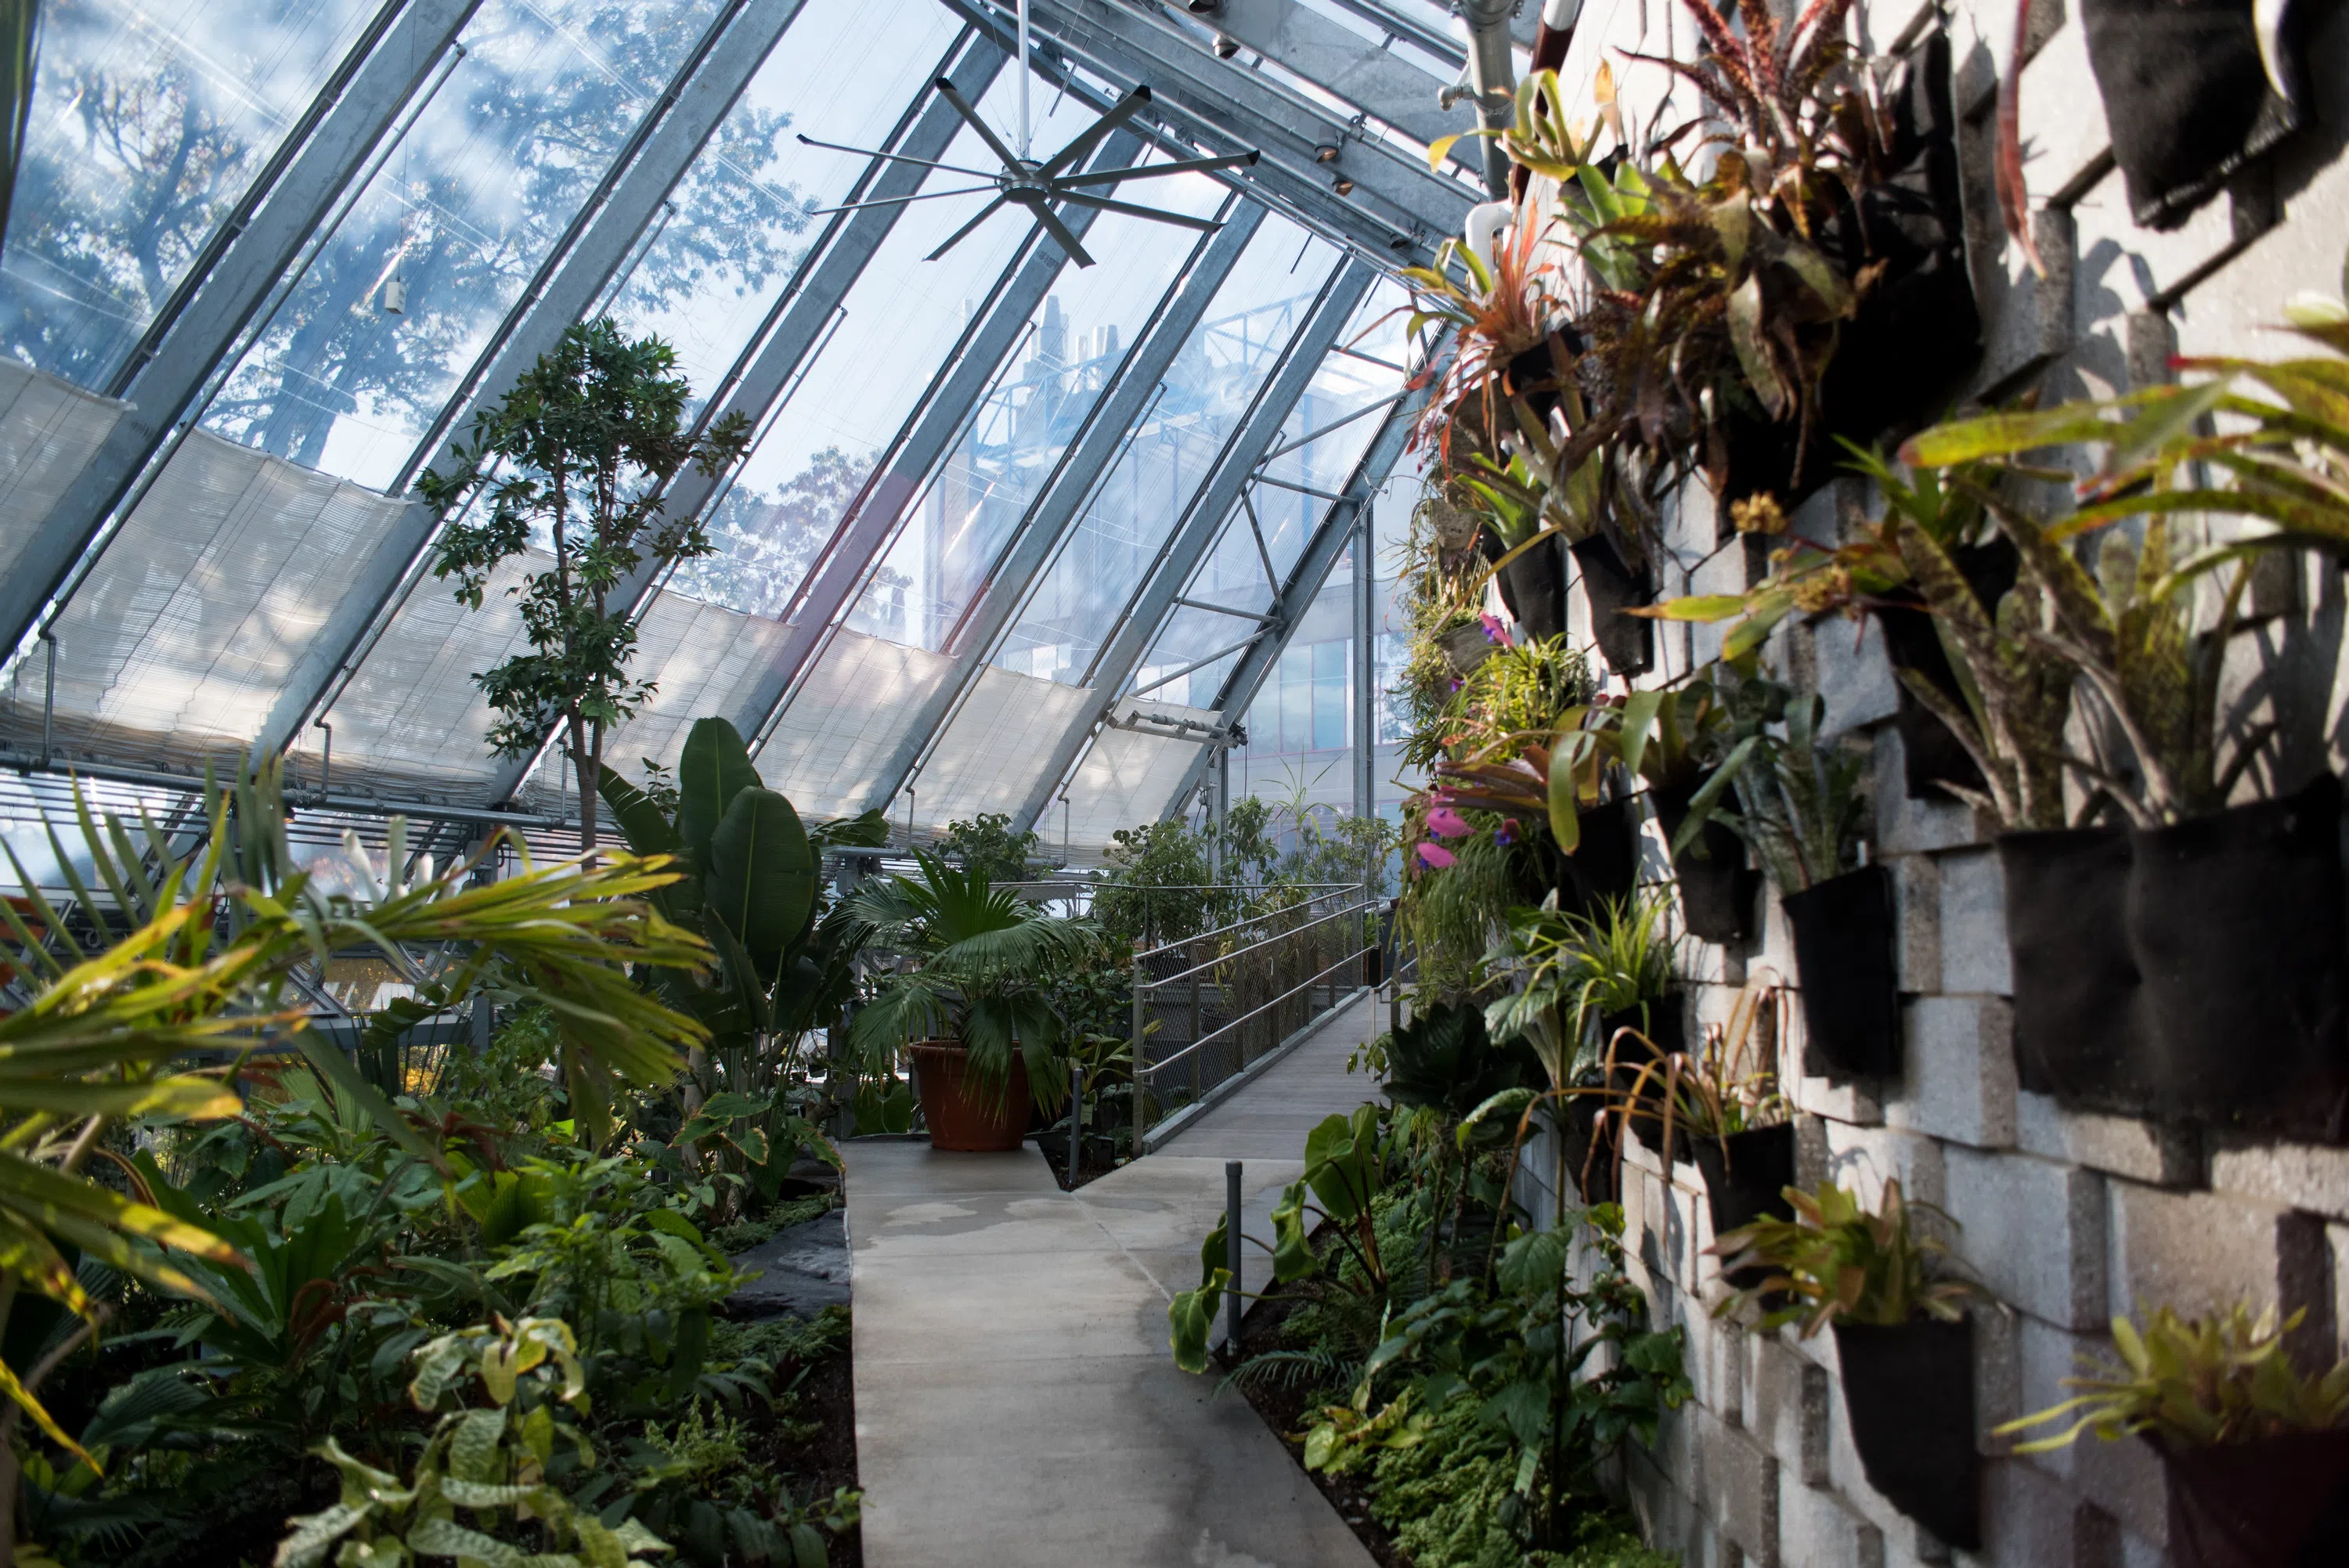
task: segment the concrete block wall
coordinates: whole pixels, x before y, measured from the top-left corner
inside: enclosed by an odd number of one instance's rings
[[[1971,1553],[1933,1540],[1868,1486],[1848,1433],[1832,1335],[1764,1334],[1710,1315],[1722,1295],[1700,1176],[1633,1147],[1623,1177],[1627,1249],[1659,1319],[1684,1326],[1695,1400],[1623,1467],[1631,1499],[1660,1542],[1691,1564],[2160,1568],[2168,1562],[2163,1476],[2142,1444],[2085,1442],[2059,1454],[2011,1458],[1988,1429],[2064,1397],[2059,1380],[2108,1343],[2108,1319],[2152,1302],[2202,1311],[2243,1297],[2308,1312],[2302,1347],[2337,1354],[2349,1324],[2349,1150],[2223,1137],[2071,1111],[2018,1087],[2012,1049],[2009,965],[1993,827],[1954,801],[1906,799],[1892,677],[1873,631],[1834,620],[1784,627],[1766,653],[1782,676],[1826,697],[1830,728],[1873,750],[1873,856],[1897,872],[1903,1003],[1902,1068],[1898,1078],[1837,1082],[1805,1074],[1800,1011],[1790,1000],[1786,1051],[1803,1182],[1831,1175],[1873,1200],[1886,1177],[1947,1212],[1951,1251],[1996,1299],[1974,1311],[1985,1544]],[[2293,293],[2340,289],[2349,214],[2349,7],[2332,5],[2314,28],[2306,62],[2313,125],[2173,232],[2149,233],[2131,222],[2075,0],[2033,0],[2022,99],[2026,178],[2048,278],[2036,277],[2004,238],[1991,191],[1995,85],[2007,67],[2017,21],[2009,0],[1955,0],[1941,10],[1955,46],[1971,244],[1987,342],[1972,396],[2009,396],[2035,387],[2049,400],[2117,392],[2168,376],[2171,353],[2288,353],[2290,341],[2269,330]],[[2294,785],[2321,765],[2343,769],[2342,585],[2332,569],[2313,563],[2261,591],[2271,615],[2238,637],[2229,689],[2261,692],[2293,731],[2254,790]],[[1667,123],[1694,111],[1685,91],[1622,52],[1690,54],[1694,32],[1674,1],[1590,0],[1563,76],[1571,94],[1609,60],[1637,120]],[[1684,961],[1692,1037],[1725,1016],[1736,987],[1754,978],[1796,979],[1791,943],[1774,892],[1764,892],[1757,938],[1739,948],[1692,945]],[[1755,562],[1741,540],[1722,543],[1709,496],[1686,496],[1670,531],[1667,593],[1742,590]],[[1823,539],[1870,511],[1864,485],[1846,480],[1805,504],[1795,526]],[[1718,653],[1719,628],[1659,627],[1654,680],[1679,675]],[[1865,16],[1868,39],[1883,48],[1920,16],[1920,0],[1890,0]],[[1549,1158],[1530,1149],[1522,1191],[1538,1211],[1551,1212]]]

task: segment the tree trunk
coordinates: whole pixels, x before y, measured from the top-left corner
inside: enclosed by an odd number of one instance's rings
[[[596,797],[591,779],[585,720],[574,711],[569,717],[570,749],[580,794],[580,846],[583,851],[592,851],[596,844],[594,804]]]

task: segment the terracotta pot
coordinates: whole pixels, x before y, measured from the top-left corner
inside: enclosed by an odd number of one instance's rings
[[[920,1101],[933,1149],[952,1151],[1014,1151],[1020,1148],[1028,1126],[1030,1098],[1023,1059],[1014,1055],[1007,1079],[987,1082],[970,1071],[967,1047],[954,1041],[926,1041],[910,1047],[918,1079]]]

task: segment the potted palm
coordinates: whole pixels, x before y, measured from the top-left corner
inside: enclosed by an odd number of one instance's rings
[[[850,1031],[850,1046],[870,1071],[883,1071],[900,1051],[910,1051],[933,1149],[950,1150],[1012,1150],[1022,1143],[1030,1105],[1055,1113],[1066,1091],[1062,1022],[1052,1005],[1050,987],[1056,964],[1079,955],[1095,937],[1091,923],[1047,915],[1009,891],[994,887],[984,870],[958,870],[934,857],[916,853],[919,875],[870,882],[848,902],[849,915],[864,946],[898,954],[905,965],[878,978],[873,1000],[859,1011]]]
[[[1783,1302],[1761,1320],[1768,1331],[1794,1322],[1806,1339],[1831,1326],[1837,1341],[1843,1394],[1852,1437],[1870,1484],[1943,1542],[1964,1550],[1980,1549],[1980,1458],[1976,1448],[1971,1324],[1960,1304],[1981,1287],[1945,1274],[1941,1243],[1916,1233],[1899,1182],[1888,1179],[1877,1212],[1870,1213],[1855,1194],[1826,1181],[1815,1192],[1785,1189],[1793,1218],[1763,1217],[1720,1237],[1711,1250],[1723,1258],[1724,1272],[1761,1270],[1756,1293]],[[1734,1310],[1746,1297],[1744,1292],[1721,1303],[1716,1316]]]
[[[2256,1317],[2240,1303],[2208,1319],[2184,1319],[2166,1306],[2153,1312],[2142,1332],[2124,1316],[2111,1322],[2117,1357],[2064,1383],[2081,1391],[2075,1398],[1994,1429],[2009,1437],[2074,1418],[2063,1431],[2016,1445],[2016,1453],[2044,1452],[2066,1446],[2089,1430],[2106,1441],[2139,1436],[2158,1451],[2167,1475],[2169,1547],[2180,1568],[2253,1568],[2257,1565],[2334,1563],[2349,1560],[2349,1357],[2313,1377],[2293,1365],[2284,1342],[2302,1320],[2299,1312],[2279,1326],[2272,1307]]]

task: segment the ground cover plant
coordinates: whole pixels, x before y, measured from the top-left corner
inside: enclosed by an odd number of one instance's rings
[[[711,1033],[654,983],[663,970],[709,974],[712,947],[659,909],[683,876],[667,857],[606,853],[476,881],[476,861],[411,857],[398,824],[380,861],[358,845],[297,865],[273,773],[210,793],[210,831],[191,853],[155,824],[84,813],[51,841],[72,897],[51,900],[21,862],[8,911],[0,1207],[15,1239],[5,1284],[6,1560],[73,1564],[348,1563],[452,1555],[481,1561],[816,1563],[854,1559],[856,1500],[847,1433],[844,1314],[808,1324],[730,1322],[739,1274],[720,1244],[833,1201],[788,1176],[722,1203],[679,1109]],[[318,1027],[301,985],[328,957],[357,951],[391,963],[413,994],[368,1022],[353,1051]],[[481,1056],[466,1044],[398,1047],[457,1011],[494,1001],[505,1021]],[[786,1172],[823,1147],[806,1118],[771,1155]],[[765,1037],[745,1048],[788,1053],[799,1043]]]

